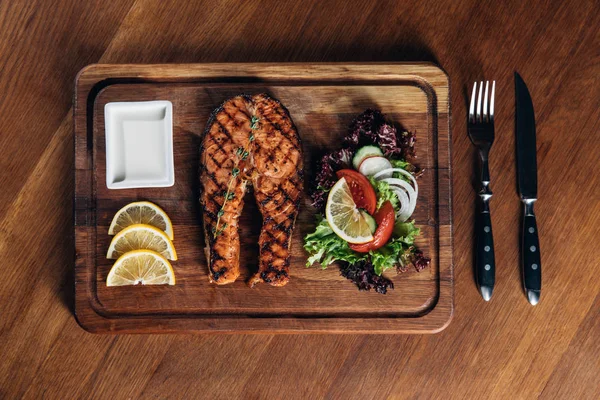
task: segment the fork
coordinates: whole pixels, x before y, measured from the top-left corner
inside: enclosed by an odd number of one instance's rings
[[[488,302],[491,298],[495,282],[495,261],[491,219],[489,204],[492,194],[490,187],[490,175],[488,163],[489,153],[494,140],[494,111],[495,81],[493,81],[489,98],[489,81],[485,82],[485,93],[482,80],[479,85],[479,91],[477,91],[477,82],[474,83],[470,104],[468,120],[468,134],[471,141],[478,149],[480,164],[480,182],[481,186],[479,192],[480,201],[476,218],[476,248],[475,271],[476,281],[483,299]],[[483,111],[482,108],[482,97],[483,99]]]

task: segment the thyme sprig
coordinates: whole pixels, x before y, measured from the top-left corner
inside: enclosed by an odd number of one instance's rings
[[[221,234],[227,227],[227,223],[224,223],[220,226],[221,217],[225,214],[225,206],[227,202],[234,199],[235,195],[232,191],[233,184],[240,172],[239,165],[239,160],[245,160],[249,157],[251,144],[255,139],[254,134],[251,134],[245,147],[238,147],[235,154],[240,157],[231,171],[231,177],[228,183],[227,188],[224,194],[224,202],[217,214],[217,221],[215,226],[212,230],[214,239]],[[257,116],[252,116],[250,126],[253,131],[258,129],[260,120]]]

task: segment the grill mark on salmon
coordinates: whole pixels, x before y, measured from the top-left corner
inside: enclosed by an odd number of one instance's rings
[[[226,284],[235,281],[239,275],[239,257],[240,247],[238,227],[238,223],[243,207],[243,200],[246,190],[246,182],[238,176],[232,179],[232,170],[236,162],[236,151],[241,146],[245,146],[250,133],[250,121],[245,113],[238,111],[248,106],[248,99],[243,96],[238,96],[223,103],[212,115],[207,126],[201,147],[200,171],[201,203],[204,217],[203,221],[206,244],[205,252],[207,257],[210,281],[217,284]],[[221,234],[215,236],[213,232],[219,219],[218,215],[223,205],[228,186],[231,188],[232,198],[226,202],[220,221]]]
[[[250,279],[251,286],[262,281],[274,286],[283,286],[289,281],[290,249],[293,229],[299,208],[303,185],[303,168],[300,139],[287,110],[277,101],[263,94],[253,96],[254,112],[261,122],[259,129],[255,134],[256,150],[254,156],[254,164],[259,173],[253,180],[256,201],[263,218],[263,224],[259,240],[260,255],[258,272]]]
[[[265,94],[259,94],[254,96],[237,96],[225,102],[213,112],[207,125],[201,147],[200,177],[201,189],[201,201],[204,218],[204,229],[207,246],[205,250],[208,263],[210,281],[217,284],[231,283],[239,277],[239,219],[244,205],[243,198],[249,184],[254,188],[254,196],[263,219],[259,242],[260,255],[258,272],[248,281],[251,286],[263,281],[275,286],[284,286],[289,280],[290,250],[292,234],[299,209],[303,187],[303,167],[300,138],[287,110],[276,100]],[[219,219],[218,214],[223,205],[228,183],[232,181],[232,199],[226,201],[223,214],[220,219],[220,226],[226,228],[216,237],[213,232]],[[251,134],[255,137],[250,146],[248,159],[244,161],[237,150],[248,145]],[[245,170],[232,180],[231,172],[234,166],[240,167],[243,163]],[[258,126],[253,130],[251,126],[253,117],[258,118]]]

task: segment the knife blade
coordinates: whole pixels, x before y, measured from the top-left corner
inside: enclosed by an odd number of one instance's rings
[[[515,131],[516,135],[516,145],[518,180],[518,187],[523,205],[524,214],[522,223],[521,252],[521,263],[523,286],[529,302],[533,305],[538,304],[541,293],[541,257],[538,232],[534,210],[534,204],[537,199],[537,170],[536,147],[536,129],[533,103],[528,88],[519,74],[515,72],[516,125]]]

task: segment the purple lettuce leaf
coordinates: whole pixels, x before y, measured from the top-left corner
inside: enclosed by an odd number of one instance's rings
[[[383,276],[380,276],[375,273],[373,265],[367,261],[360,261],[353,264],[346,262],[340,262],[339,265],[341,275],[351,281],[362,291],[369,291],[373,288],[377,293],[386,294],[388,289],[393,289],[393,282]]]
[[[377,143],[383,152],[385,156],[390,158],[397,157],[402,155],[402,149],[398,147],[397,132],[396,128],[390,124],[384,123],[378,128],[377,135],[378,140]]]
[[[418,273],[430,265],[430,258],[424,256],[423,252],[414,246],[410,246],[399,258],[399,262],[396,268],[398,273],[407,272],[409,264],[412,264]]]
[[[365,145],[372,145],[378,143],[378,137],[377,132],[379,128],[385,121],[383,114],[378,110],[368,109],[354,119],[350,126],[348,135],[344,139],[344,145],[354,150]]]
[[[312,205],[321,211],[325,205],[329,191],[337,181],[336,171],[350,167],[353,153],[348,149],[341,149],[339,150],[325,154],[321,159],[317,166],[317,174],[315,178],[315,186],[311,193]]]
[[[415,140],[416,142],[415,134],[410,132],[405,131],[397,135],[398,141],[398,148],[400,151],[400,155],[403,159],[407,160],[411,160],[416,157],[415,150]]]

